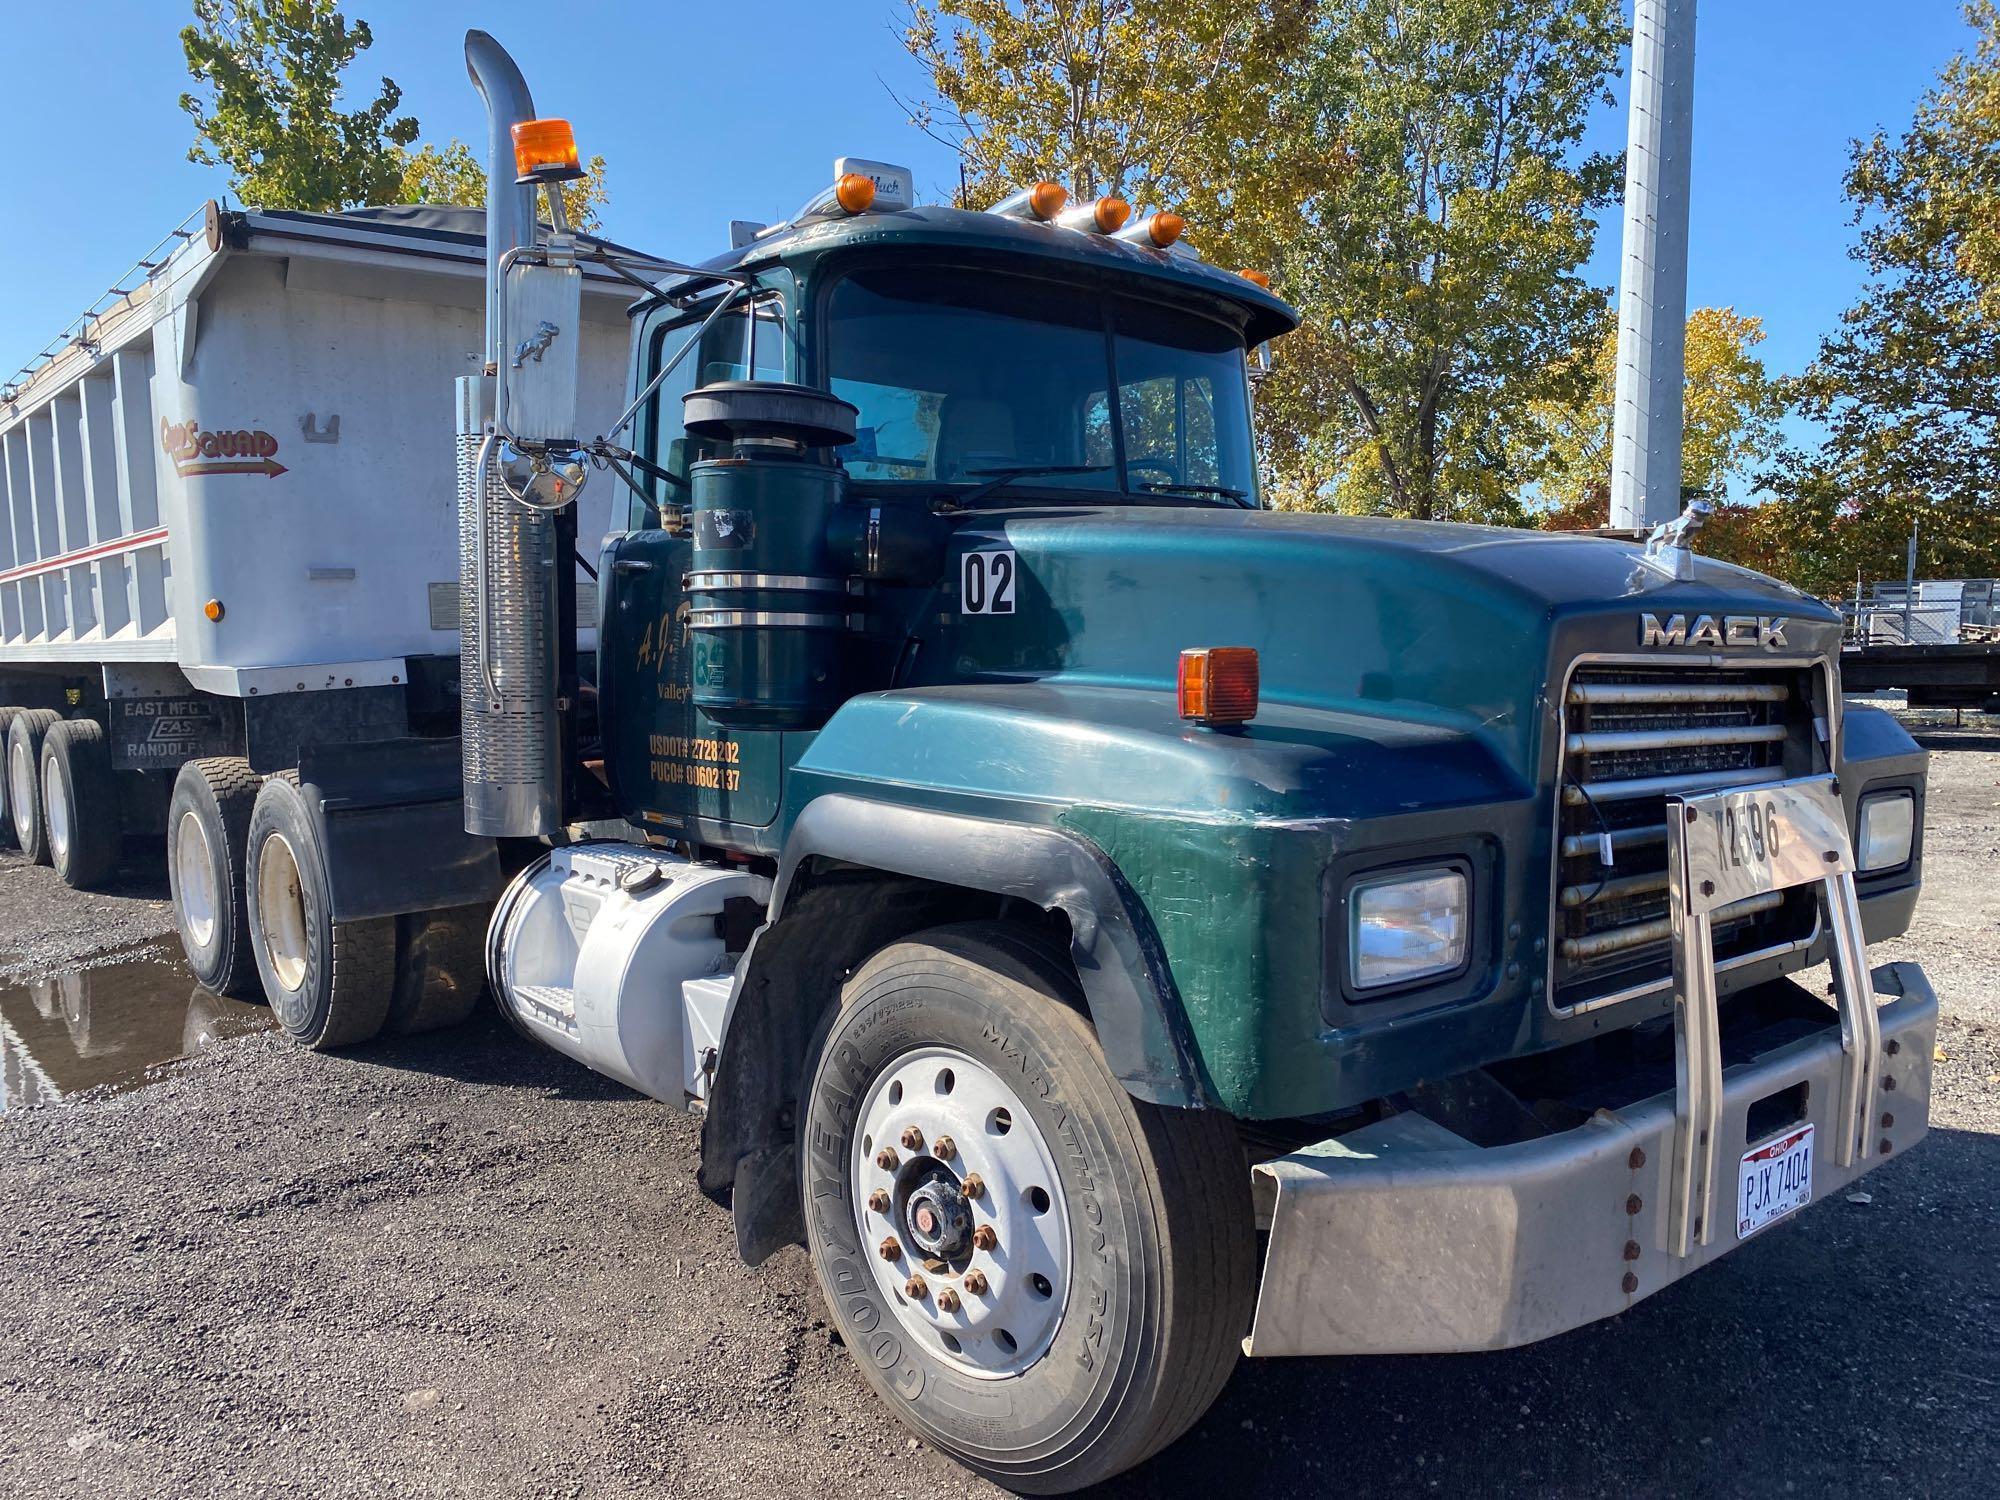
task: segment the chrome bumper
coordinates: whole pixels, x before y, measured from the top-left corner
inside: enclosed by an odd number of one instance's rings
[[[1673,1255],[1669,1219],[1677,1097],[1671,1090],[1553,1137],[1496,1148],[1474,1147],[1420,1117],[1405,1115],[1253,1168],[1259,1224],[1270,1230],[1266,1262],[1247,1353],[1260,1356],[1458,1352],[1521,1346],[1618,1313],[1737,1246],[1733,1223],[1716,1226],[1710,1242]],[[1916,1143],[1927,1132],[1937,1011],[1936,995],[1918,964],[1893,962],[1872,971],[1874,993],[1895,998],[1879,1007],[1878,1118],[1866,1154],[1842,1167],[1835,1148],[1846,1063],[1837,1024],[1725,1071],[1722,1078],[1719,1138],[1746,1149],[1751,1106],[1802,1082],[1808,1084],[1803,1121],[1816,1125],[1812,1202],[1834,1195],[1873,1166]]]

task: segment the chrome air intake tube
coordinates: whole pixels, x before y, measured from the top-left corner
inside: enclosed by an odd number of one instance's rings
[[[514,502],[498,482],[493,419],[493,377],[459,378],[456,428],[460,526],[460,654],[464,826],[470,834],[492,837],[537,837],[560,831],[564,805],[562,738],[557,699],[560,664],[556,518]],[[513,182],[511,126],[535,116],[532,98],[517,66],[492,37],[471,30],[465,44],[468,71],[486,104],[489,117],[485,366],[497,371],[502,257],[534,237],[534,189]]]

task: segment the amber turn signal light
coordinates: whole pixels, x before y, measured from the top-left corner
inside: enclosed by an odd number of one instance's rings
[[[850,215],[863,213],[871,207],[876,195],[876,184],[872,178],[858,173],[845,173],[836,182],[834,191],[836,200],[842,210]]]
[[[571,126],[567,120],[551,118],[522,121],[511,126],[517,172],[517,183],[557,182],[586,176],[580,164]]]
[[[1241,724],[1257,713],[1260,689],[1258,651],[1250,647],[1213,647],[1187,649],[1180,653],[1177,692],[1179,716],[1205,726]]]

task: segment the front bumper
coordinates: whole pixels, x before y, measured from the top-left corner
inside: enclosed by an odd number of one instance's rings
[[[1671,1090],[1559,1134],[1513,1145],[1479,1148],[1420,1118],[1404,1114],[1337,1140],[1256,1165],[1252,1176],[1259,1222],[1270,1230],[1266,1262],[1247,1354],[1258,1355],[1426,1353],[1501,1349],[1527,1344],[1618,1313],[1737,1246],[1733,1222],[1715,1226],[1712,1242],[1680,1258],[1669,1251],[1667,1206],[1676,1100]],[[1831,1147],[1841,1092],[1842,1044],[1838,1025],[1764,1053],[1724,1073],[1720,1138],[1741,1148],[1720,1151],[1724,1202],[1735,1186],[1730,1164],[1750,1146],[1748,1118],[1753,1105],[1805,1083],[1803,1118],[1817,1127],[1810,1200],[1820,1202],[1927,1132],[1937,1008],[1935,993],[1918,964],[1893,962],[1873,970],[1874,993],[1895,998],[1879,1007],[1881,1116],[1867,1153],[1843,1169]]]

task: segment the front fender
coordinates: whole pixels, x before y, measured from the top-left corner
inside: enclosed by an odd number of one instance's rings
[[[1101,849],[1075,831],[912,807],[830,792],[814,799],[799,813],[783,851],[770,917],[781,921],[801,865],[816,857],[1023,900],[1068,918],[1072,955],[1106,1062],[1129,1093],[1150,1103],[1204,1108],[1210,1101],[1163,947],[1142,904]]]

